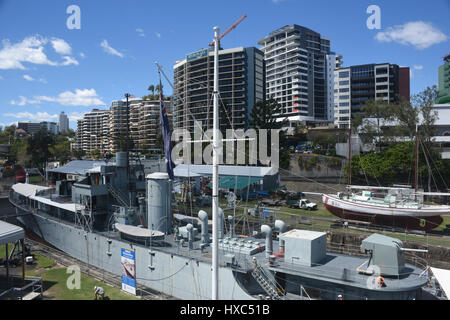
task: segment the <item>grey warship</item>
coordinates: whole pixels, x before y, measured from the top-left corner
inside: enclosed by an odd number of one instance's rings
[[[136,168],[127,164],[127,153],[118,153],[115,162],[103,163],[87,171],[76,180],[58,180],[54,188],[23,184],[15,184],[12,188],[9,199],[16,209],[19,221],[28,229],[50,244],[79,260],[118,275],[122,275],[121,264],[121,248],[135,249],[136,261],[136,279],[138,283],[170,296],[182,299],[211,299],[211,221],[205,211],[200,211],[197,219],[191,219],[188,225],[175,224],[172,211],[171,181],[166,173],[150,173],[145,178]],[[339,297],[346,299],[421,299],[421,287],[428,282],[427,264],[415,257],[412,264],[411,254],[405,250],[400,240],[376,234],[370,236],[362,242],[359,254],[349,255],[327,252],[326,233],[306,230],[287,230],[282,220],[276,220],[272,226],[262,224],[260,233],[263,237],[246,237],[236,234],[232,215],[225,218],[223,211],[219,209],[218,237],[219,253],[219,298],[231,300],[254,299],[335,299]],[[384,282],[381,287],[375,283],[378,276],[383,277]],[[68,168],[62,167],[61,172]]]
[[[428,281],[428,268],[426,262],[412,256],[399,240],[376,234],[364,239],[359,250],[351,255],[327,251],[326,233],[306,230],[288,229],[281,219],[261,226],[256,235],[237,235],[234,216],[226,217],[218,205],[218,187],[217,137],[215,133],[213,152],[213,205],[212,224],[207,213],[201,210],[196,218],[175,221],[172,208],[172,179],[163,171],[145,175],[139,165],[130,163],[128,152],[118,152],[113,162],[89,162],[89,170],[80,170],[87,164],[74,161],[54,171],[55,187],[46,187],[20,183],[12,186],[9,197],[17,212],[17,219],[29,230],[48,243],[81,261],[120,276],[123,272],[135,275],[135,280],[140,284],[175,298],[194,300],[217,299],[230,300],[267,299],[280,300],[333,299],[421,299],[422,288]],[[214,133],[217,132],[218,111],[217,107],[218,29],[215,30]],[[134,268],[122,263],[122,250],[134,252],[135,263]]]

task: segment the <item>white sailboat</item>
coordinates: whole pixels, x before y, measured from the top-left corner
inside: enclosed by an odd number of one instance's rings
[[[439,226],[443,221],[441,215],[450,214],[450,205],[425,204],[424,200],[424,196],[450,196],[450,193],[444,193],[418,192],[418,134],[416,129],[415,168],[415,189],[407,187],[385,187],[357,186],[351,185],[351,146],[350,142],[351,132],[349,128],[349,142],[348,155],[350,164],[348,170],[348,184],[346,193],[328,194],[322,194],[322,200],[324,205],[327,210],[334,215],[343,219],[370,222],[374,224],[417,230],[422,230],[426,231],[431,230]]]

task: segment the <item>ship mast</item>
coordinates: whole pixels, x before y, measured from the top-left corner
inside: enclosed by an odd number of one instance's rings
[[[218,190],[218,149],[219,145],[218,128],[218,70],[219,32],[219,27],[215,26],[214,29],[214,76],[213,109],[213,169],[212,184],[213,188],[212,193],[212,218],[213,222],[212,239],[212,300],[218,300],[218,229],[217,231],[218,223],[218,211],[219,207]]]

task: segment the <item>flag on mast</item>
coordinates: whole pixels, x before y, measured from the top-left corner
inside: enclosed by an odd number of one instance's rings
[[[165,105],[162,86],[160,72],[159,75],[160,85],[159,83],[160,91],[160,123],[162,130],[164,144],[164,148],[166,167],[169,177],[172,181],[174,179],[174,175],[173,171],[174,167],[174,164],[171,157],[171,150],[170,141],[171,137],[168,117],[167,112]]]

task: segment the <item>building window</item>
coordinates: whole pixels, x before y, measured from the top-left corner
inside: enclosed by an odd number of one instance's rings
[[[343,86],[341,85],[349,85],[349,81],[347,80],[343,81],[341,81],[340,80],[339,85]]]
[[[348,78],[349,76],[349,72],[347,71],[341,71],[343,72],[339,72],[339,78]]]
[[[378,68],[377,70],[376,68],[376,73],[377,75],[386,74],[388,73],[388,68]]]

